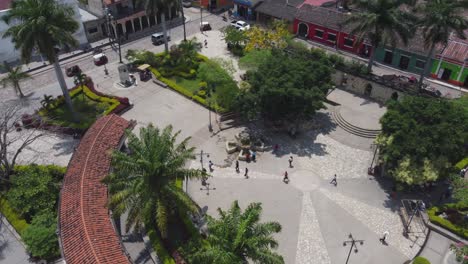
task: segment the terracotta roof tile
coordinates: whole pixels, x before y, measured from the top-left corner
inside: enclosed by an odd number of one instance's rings
[[[114,230],[106,204],[107,200],[107,187],[99,181],[107,175],[110,167],[110,151],[117,148],[126,129],[130,126],[130,122],[116,115],[112,114],[98,119],[83,137],[69,164],[65,175],[61,193],[60,214],[60,234],[64,257],[67,264],[102,263],[116,264],[131,263],[123,250],[118,236]]]

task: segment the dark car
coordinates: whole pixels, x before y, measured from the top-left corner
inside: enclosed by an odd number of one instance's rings
[[[79,66],[76,65],[66,68],[66,73],[67,77],[72,77],[76,75],[81,72],[81,68],[80,70]]]

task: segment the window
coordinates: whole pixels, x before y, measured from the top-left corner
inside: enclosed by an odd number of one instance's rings
[[[354,40],[349,38],[345,38],[344,41],[344,46],[351,47],[353,47],[354,43]]]
[[[410,57],[403,55],[400,56],[400,60],[399,67],[402,69],[406,69],[404,70],[408,69],[410,58]]]
[[[333,42],[333,44],[336,40],[336,34],[330,33],[328,33],[328,38],[327,36],[328,41]]]
[[[420,69],[424,69],[425,65],[425,61],[421,60],[416,60],[415,67]]]
[[[98,32],[98,28],[96,27],[92,27],[94,28],[89,28],[88,31],[89,34],[93,34]]]
[[[325,33],[321,30],[317,29],[315,31],[315,36],[318,38],[323,38],[323,33]]]
[[[389,50],[385,50],[384,61],[384,63],[389,64],[391,64],[393,59],[393,52]]]

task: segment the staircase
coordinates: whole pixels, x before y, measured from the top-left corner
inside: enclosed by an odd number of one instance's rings
[[[220,114],[218,125],[220,130],[225,130],[234,127],[239,126],[241,123],[240,118],[238,113],[232,112],[228,112],[226,113]]]
[[[354,135],[366,138],[376,138],[378,134],[380,134],[381,130],[367,129],[361,128],[354,125],[348,122],[341,116],[340,111],[340,107],[335,107],[333,111],[332,112],[332,117],[336,124],[344,130]]]

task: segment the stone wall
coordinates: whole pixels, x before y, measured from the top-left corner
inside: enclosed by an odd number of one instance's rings
[[[374,81],[360,77],[342,72],[337,70],[333,75],[332,73],[332,79],[337,87],[344,90],[350,91],[350,92],[364,96],[367,96],[381,103],[385,103],[395,95],[399,99],[403,98],[406,94],[405,92],[390,87]]]

